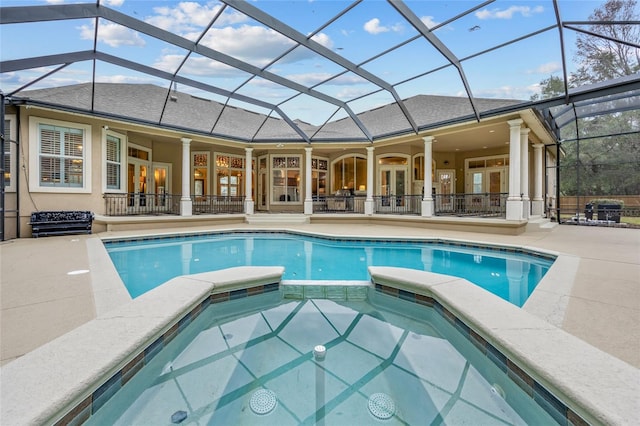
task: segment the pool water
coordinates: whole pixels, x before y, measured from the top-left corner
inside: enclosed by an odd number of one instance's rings
[[[285,266],[283,280],[369,280],[368,266],[394,266],[440,273],[465,278],[517,306],[521,307],[552,264],[550,259],[510,251],[416,241],[408,242],[377,240],[339,240],[286,233],[246,233],[242,232],[126,241],[105,241],[106,248],[129,293],[134,298],[177,276],[192,274],[240,266]]]
[[[210,305],[97,411],[86,423],[96,425],[169,424],[178,422],[182,424],[353,425],[382,423],[403,425],[432,424],[558,424],[553,418],[455,328],[433,309],[371,291],[364,301],[336,301],[324,299],[286,300],[277,292]],[[314,349],[323,345],[326,351],[324,359],[314,358]]]

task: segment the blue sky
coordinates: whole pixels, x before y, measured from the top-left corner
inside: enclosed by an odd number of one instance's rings
[[[429,28],[437,28],[434,33],[458,59],[464,59],[461,65],[475,97],[526,99],[538,91],[538,82],[551,75],[561,76],[561,60],[557,29],[548,30],[536,36],[479,56],[473,56],[495,46],[556,24],[552,0],[499,0],[449,24],[442,24],[482,2],[478,1],[442,1],[408,0],[404,1]],[[305,35],[314,33],[313,40],[393,85],[401,98],[420,94],[466,96],[459,73],[431,44],[420,38],[375,60],[368,61],[383,51],[412,39],[418,33],[387,1],[366,0],[352,8],[347,14],[319,30],[328,21],[351,5],[351,1],[327,0],[254,0],[251,4]],[[102,4],[121,12],[212,48],[234,58],[316,90],[347,103],[356,113],[392,102],[391,94],[307,49],[299,47],[277,61],[272,62],[294,45],[291,41],[230,7],[226,8],[209,30],[204,32],[223,5],[216,1],[181,1],[103,0]],[[194,53],[182,64],[188,52],[108,21],[100,21],[97,49],[104,52],[248,96],[254,97],[279,106],[291,118],[319,124],[330,118],[343,118],[345,112],[305,94],[289,100],[297,92],[261,78],[250,79],[251,75]],[[2,60],[93,49],[94,19],[0,26]],[[169,82],[104,63],[97,63],[96,81],[112,82],[152,83],[167,87]],[[91,81],[92,63],[79,63],[70,66],[32,86],[34,88]],[[603,2],[586,0],[559,0],[560,11],[565,21],[585,20]],[[36,70],[0,74],[0,88],[7,94],[49,70]],[[565,30],[565,47],[570,71],[574,70],[575,33]],[[2,6],[63,3],[66,1],[2,0]],[[224,103],[225,98],[180,85],[179,89]],[[265,113],[270,111],[233,100],[233,105]],[[417,79],[407,80],[428,71],[433,71]]]

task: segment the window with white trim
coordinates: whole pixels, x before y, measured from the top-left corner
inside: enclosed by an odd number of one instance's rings
[[[105,136],[104,145],[104,156],[105,168],[104,183],[106,191],[124,191],[124,181],[123,177],[124,163],[126,156],[126,141],[125,136],[111,131],[107,131]]]
[[[277,156],[272,156],[272,203],[284,203],[291,202],[300,203],[301,173],[301,155],[279,155]]]
[[[45,192],[91,192],[90,174],[91,127],[87,125],[57,121],[35,117],[30,117],[30,190]]]
[[[4,163],[3,167],[5,191],[8,192],[16,192],[16,187],[17,174],[16,165],[17,147],[16,140],[17,136],[16,125],[16,115],[6,115],[4,125],[5,138],[4,143]]]
[[[313,198],[323,197],[328,194],[326,192],[327,188],[328,164],[328,159],[324,158],[316,157],[312,157],[312,194]]]
[[[367,161],[366,157],[358,154],[350,154],[337,159],[332,163],[333,179],[333,192],[336,193],[347,190],[352,192],[358,190],[366,191],[367,175]]]
[[[216,153],[216,161],[215,161],[217,181],[217,194],[224,196],[240,196],[244,195],[245,187],[245,157],[231,154],[220,153]]]

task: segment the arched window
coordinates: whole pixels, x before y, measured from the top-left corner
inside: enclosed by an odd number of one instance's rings
[[[367,161],[365,156],[356,154],[350,154],[337,159],[332,164],[332,193],[335,193],[339,190],[348,190],[352,192],[366,190],[367,172]]]

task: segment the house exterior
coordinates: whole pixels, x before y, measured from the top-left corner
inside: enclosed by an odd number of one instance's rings
[[[304,140],[283,120],[224,105],[189,94],[152,85],[91,83],[20,92],[4,102],[5,156],[5,239],[30,236],[29,217],[33,211],[56,210],[88,210],[95,213],[94,231],[113,229],[128,220],[131,227],[166,227],[168,221],[200,224],[232,217],[240,221],[264,213],[297,213],[312,219],[398,217],[433,226],[444,223],[511,224],[520,233],[528,222],[546,217],[548,208],[554,206],[556,139],[536,110],[519,108],[520,100],[475,99],[480,109],[495,112],[478,121],[472,113],[468,98],[418,95],[403,101],[417,127],[407,130],[406,119],[394,104],[357,114],[359,119],[375,136],[368,139],[351,120],[337,120],[320,127],[297,121],[295,127],[311,137]],[[451,120],[468,112],[468,119]]]

